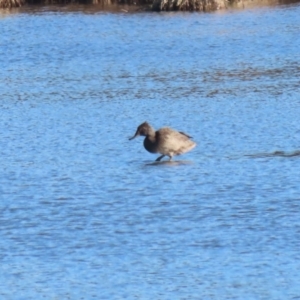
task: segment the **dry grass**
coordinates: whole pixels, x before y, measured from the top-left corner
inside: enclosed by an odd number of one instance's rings
[[[227,7],[226,6],[227,1],[225,0],[154,0],[153,5],[153,10],[158,11],[172,11],[176,10],[191,11],[211,11],[223,8]]]
[[[0,8],[10,8],[19,7],[25,4],[40,4],[44,5],[59,4],[100,4],[104,6],[124,5],[133,7],[140,6],[145,7],[145,10],[160,11],[212,11],[229,7],[242,8],[247,8],[253,6],[278,5],[276,4],[283,3],[300,2],[300,0],[0,0]]]
[[[0,0],[0,8],[8,8],[19,7],[25,4],[25,0]]]

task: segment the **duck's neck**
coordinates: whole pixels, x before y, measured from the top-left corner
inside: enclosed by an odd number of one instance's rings
[[[156,139],[155,134],[155,130],[151,127],[149,130],[149,131],[146,137],[150,142],[154,143]]]
[[[144,140],[144,146],[146,150],[152,153],[157,153],[157,149],[156,140],[155,131],[153,130],[151,130],[147,135]]]

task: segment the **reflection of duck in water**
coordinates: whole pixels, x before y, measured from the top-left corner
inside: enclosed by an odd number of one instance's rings
[[[156,131],[146,122],[139,125],[134,136],[128,140],[131,140],[138,136],[145,136],[144,142],[144,146],[147,151],[151,153],[158,153],[163,154],[157,158],[156,161],[160,161],[164,156],[169,156],[170,160],[171,160],[173,156],[182,154],[188,152],[196,146],[196,142],[192,141],[190,136],[182,132],[177,131],[167,127],[164,127]]]

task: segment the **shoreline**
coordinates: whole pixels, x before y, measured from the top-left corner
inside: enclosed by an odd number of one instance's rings
[[[300,0],[0,0],[0,9],[10,9],[27,6],[27,7],[40,6],[45,6],[52,7],[59,6],[76,8],[77,7],[88,7],[95,6],[98,10],[100,6],[103,10],[108,11],[125,13],[130,12],[151,12],[170,11],[211,12],[220,10],[235,9],[245,9],[250,8],[272,6],[299,3]]]

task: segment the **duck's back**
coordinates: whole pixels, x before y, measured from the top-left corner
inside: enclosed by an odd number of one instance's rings
[[[182,132],[179,132],[170,128],[166,127],[164,127],[157,131],[156,132],[156,141],[158,152],[165,155],[170,155],[172,156],[182,154],[187,152],[194,148],[197,144],[189,138],[191,137]]]

